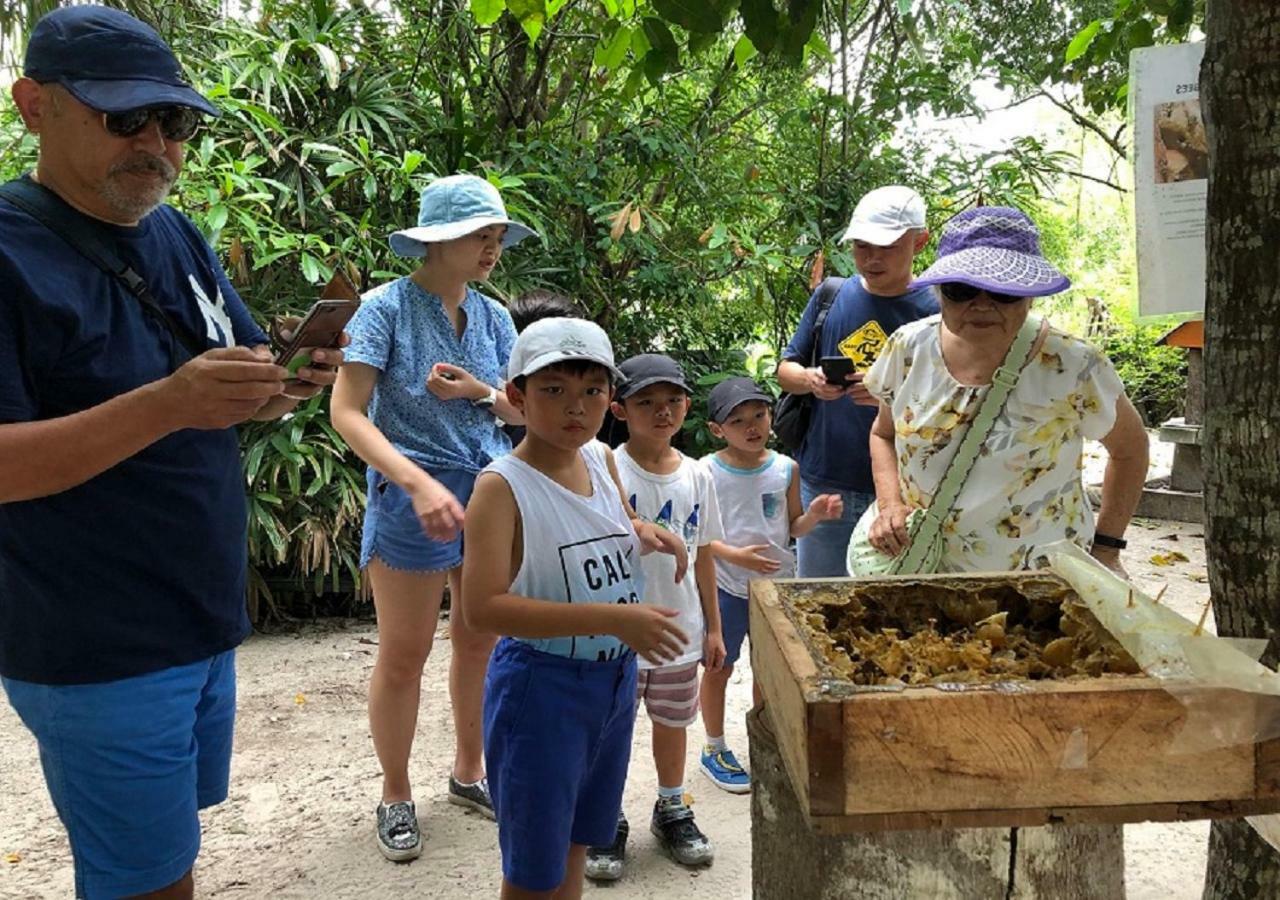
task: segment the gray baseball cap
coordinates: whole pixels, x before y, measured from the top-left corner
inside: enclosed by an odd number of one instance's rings
[[[616,384],[625,380],[625,376],[615,364],[612,346],[608,336],[602,328],[593,322],[583,319],[555,317],[540,320],[531,324],[517,338],[507,364],[507,379],[531,375],[554,364],[575,360],[597,363],[610,371]]]

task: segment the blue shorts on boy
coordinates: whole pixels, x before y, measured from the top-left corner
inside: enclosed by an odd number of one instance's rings
[[[486,674],[483,732],[490,791],[499,821],[499,838],[505,879],[529,891],[554,890],[564,880],[566,853],[570,843],[592,846],[608,845],[614,838],[630,756],[634,722],[637,670],[632,652],[605,662],[573,659],[534,650],[524,642],[504,637],[496,647]]]
[[[734,547],[766,545],[765,554],[779,561],[782,567],[771,577],[784,578],[793,576],[796,569],[796,556],[790,549],[790,517],[788,503],[788,492],[797,465],[787,456],[770,451],[761,465],[750,469],[731,466],[718,453],[704,457],[700,463],[714,482],[724,528],[724,542]],[[726,648],[726,665],[733,665],[740,657],[742,643],[748,631],[747,620],[749,581],[759,574],[722,560],[717,560],[716,573],[723,634]]]
[[[610,842],[614,836],[629,760],[635,709],[636,655],[614,635],[596,635],[529,640],[503,639],[496,648],[486,676],[483,725],[486,768],[498,823],[505,879],[521,889],[543,891],[554,889],[564,880],[569,843],[596,845]],[[515,456],[506,456],[487,467],[507,482],[520,514],[523,545],[520,567],[510,587],[511,593],[551,603],[637,603],[643,588],[639,543],[610,475],[605,446],[594,441],[580,450],[591,480],[591,496],[571,492]]]
[[[749,632],[749,602],[747,597],[735,595],[718,587],[717,592],[723,638],[726,650],[725,666],[734,666],[741,656],[742,646]]]
[[[461,533],[449,541],[437,541],[427,536],[406,492],[370,466],[366,477],[368,490],[361,545],[360,567],[365,568],[374,556],[393,569],[420,572],[446,571],[462,564],[463,540]],[[449,490],[464,507],[470,500],[476,477],[474,473],[458,470],[434,470],[427,473]]]
[[[193,866],[201,843],[198,810],[221,802],[227,797],[235,710],[235,653],[231,649],[206,660],[114,681],[75,685],[50,685],[2,679],[12,707],[38,740],[42,767],[54,806],[67,831],[73,854],[76,896],[94,899],[138,895],[179,881]]]

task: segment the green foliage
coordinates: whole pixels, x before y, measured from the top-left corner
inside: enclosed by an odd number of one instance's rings
[[[1074,36],[1067,46],[1063,58],[1063,77],[1080,84],[1085,100],[1095,113],[1125,108],[1129,87],[1128,77],[1129,55],[1133,50],[1158,44],[1185,42],[1196,28],[1204,28],[1205,0],[1115,0],[1109,15],[1101,15],[1088,21]]]

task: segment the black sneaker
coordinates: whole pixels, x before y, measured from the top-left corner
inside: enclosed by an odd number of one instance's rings
[[[496,818],[486,778],[472,784],[462,784],[451,775],[449,779],[447,798],[449,803],[473,810],[492,820]]]
[[[406,862],[421,856],[422,842],[417,819],[415,806],[412,801],[401,801],[388,804],[379,804],[377,808],[377,841],[379,850],[386,859],[397,862]]]
[[[714,849],[711,843],[695,824],[693,811],[680,799],[669,800],[661,798],[655,803],[650,829],[661,845],[678,863],[690,866],[710,865],[714,857]]]
[[[624,815],[620,815],[613,843],[607,847],[593,847],[588,850],[585,869],[586,877],[599,881],[615,881],[621,878],[626,854],[626,845],[629,834],[629,824]]]

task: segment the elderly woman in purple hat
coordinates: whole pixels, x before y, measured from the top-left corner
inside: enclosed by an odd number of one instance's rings
[[[1063,539],[1075,541],[1108,566],[1122,573],[1119,557],[1125,531],[1141,493],[1148,464],[1147,434],[1110,361],[1092,345],[1047,325],[1041,327],[1014,388],[943,523],[941,571],[1006,571],[1026,568],[1036,548]],[[1036,226],[1019,210],[1003,207],[980,207],[960,213],[944,228],[936,261],[916,283],[936,286],[941,313],[903,327],[893,335],[863,382],[881,402],[870,440],[879,514],[868,532],[872,546],[892,556],[904,551],[909,539],[906,521],[911,509],[927,509],[967,428],[1031,310],[1034,298],[1064,291],[1071,282],[1042,256]],[[1099,440],[1109,455],[1096,522],[1081,480],[1083,439]]]

